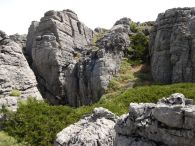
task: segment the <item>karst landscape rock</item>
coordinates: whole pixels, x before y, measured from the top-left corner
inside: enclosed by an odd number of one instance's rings
[[[106,109],[102,108],[95,108],[92,115],[85,117],[79,121],[79,122],[69,126],[59,133],[57,134],[57,138],[54,144],[55,146],[78,145],[91,145],[97,146],[99,145],[110,146],[114,144],[115,135],[114,127],[118,118],[118,117]]]
[[[21,104],[23,109],[20,112],[24,109],[26,104],[27,108],[33,107],[32,111],[44,116],[51,112],[53,117],[56,117],[56,123],[49,127],[50,132],[62,123],[66,124],[53,138],[49,132],[40,132],[38,137],[36,132],[29,131],[34,137],[29,140],[31,143],[33,138],[44,139],[51,145],[58,146],[195,146],[195,106],[193,102],[195,92],[189,89],[189,97],[185,95],[182,91],[186,94],[188,89],[181,85],[180,89],[181,93],[176,93],[175,89],[171,90],[172,86],[164,86],[167,91],[153,90],[151,99],[158,103],[141,103],[141,100],[147,101],[149,90],[139,90],[139,84],[143,85],[150,85],[158,83],[157,87],[167,84],[187,82],[195,82],[195,8],[173,8],[159,14],[155,22],[150,21],[143,23],[135,22],[129,18],[125,17],[116,21],[111,29],[105,29],[98,26],[94,31],[80,21],[77,15],[74,11],[68,9],[61,11],[57,11],[51,10],[46,12],[40,21],[32,21],[27,34],[21,35],[17,34],[8,36],[2,31],[0,31],[0,109],[8,108],[16,116],[11,119],[11,114],[0,112],[0,129],[7,129],[1,125],[1,121],[9,121],[9,117],[14,123],[14,128],[17,129],[17,126],[34,127],[21,120],[27,115],[17,116],[18,103],[24,100],[30,99],[31,104],[34,98],[48,104],[44,105],[42,109],[38,108],[39,101],[33,105],[28,107],[29,102]],[[128,114],[119,115],[123,112],[117,112],[115,108],[113,110],[113,100],[115,106],[119,107],[124,110],[125,105],[129,104]],[[152,78],[147,84],[143,84],[143,78],[148,78],[143,70],[147,67]],[[140,103],[129,102],[128,96],[128,91],[133,89],[141,94],[130,94],[135,101]],[[56,115],[61,113],[62,107],[67,108],[68,112],[60,117]],[[154,97],[153,95],[162,95],[162,92],[166,92],[167,97]],[[132,70],[128,77],[123,74],[125,70]],[[44,119],[42,116],[39,120],[31,121],[37,123]],[[10,133],[17,138],[19,132]],[[118,80],[127,81],[123,84],[119,84]],[[40,134],[41,133],[46,135],[51,139],[47,139]],[[36,125],[33,129],[39,128],[43,128]],[[122,66],[126,58],[126,66]],[[113,113],[107,109],[111,109],[117,113]],[[30,118],[37,116],[36,114],[32,114]],[[67,121],[59,121],[65,117]],[[107,92],[111,87],[113,92]],[[49,123],[49,118],[43,127]],[[19,118],[19,120],[13,121],[14,118]],[[138,99],[132,95],[141,97]],[[39,145],[47,145],[40,142]],[[139,60],[132,60],[137,57]],[[52,108],[48,110],[49,105]],[[127,67],[131,63],[131,67]],[[116,96],[114,100],[112,98]]]
[[[50,11],[46,12],[43,18],[41,18],[40,22],[33,22],[29,29],[29,32],[27,38],[27,51],[32,58],[32,67],[36,75],[41,88],[42,94],[55,104],[68,104],[74,106],[79,106],[93,103],[99,100],[99,99],[103,94],[108,85],[108,84],[112,77],[114,75],[118,72],[123,51],[128,45],[128,30],[123,31],[126,24],[121,24],[114,26],[111,30],[99,43],[97,47],[90,45],[95,32],[90,29],[78,20],[77,14],[70,10],[65,10],[63,11]]]
[[[195,8],[179,8],[177,9],[172,9],[168,10],[164,13],[159,14],[156,23],[151,32],[151,42],[150,46],[151,52],[151,58],[152,74],[155,81],[166,83],[183,82],[195,82],[194,65],[194,49],[195,51],[194,44],[194,40],[195,40],[194,36],[195,12]]]
[[[0,31],[0,52],[1,50],[0,57],[0,107],[3,105],[7,106],[14,110],[17,108],[17,100],[21,99],[26,99],[29,97],[35,97],[38,99],[42,99],[42,97],[37,87],[37,82],[35,76],[33,72],[30,68],[22,52],[22,48],[19,44],[15,42],[8,36],[4,33],[5,32]],[[11,95],[14,90],[19,90],[17,91],[21,93],[18,95]]]
[[[191,146],[195,143],[194,128],[195,122],[194,118],[195,106],[192,100],[185,98],[183,94],[176,93],[167,98],[163,98],[156,103],[158,104],[150,103],[130,103],[129,109],[129,113],[118,118],[117,116],[105,109],[101,108],[94,109],[93,114],[80,120],[80,121],[66,128],[59,133],[57,135],[55,146],[65,146],[69,145],[74,146],[80,145],[89,146],[97,146],[102,145],[108,146],[112,145],[117,146]]]

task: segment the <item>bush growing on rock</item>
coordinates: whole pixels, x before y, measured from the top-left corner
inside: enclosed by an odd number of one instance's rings
[[[130,26],[130,30],[135,33],[137,33],[139,29],[137,23],[133,22],[131,22]]]

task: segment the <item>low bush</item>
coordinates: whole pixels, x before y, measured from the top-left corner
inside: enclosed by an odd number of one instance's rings
[[[131,44],[129,48],[128,49],[128,53],[130,57],[131,60],[134,60],[140,63],[148,62],[149,54],[149,37],[144,34],[141,32],[135,34],[131,36],[130,35]]]
[[[7,114],[7,120],[3,124],[4,130],[8,132],[8,133],[16,138],[19,142],[24,141],[25,141],[33,145],[37,145],[46,146],[51,145],[56,134],[61,129],[62,129],[70,123],[67,118],[67,114],[68,115],[73,112],[73,108],[72,108],[65,106],[51,106],[41,101],[37,101],[34,99],[29,99],[26,104],[21,104],[18,109],[16,113],[11,113]]]

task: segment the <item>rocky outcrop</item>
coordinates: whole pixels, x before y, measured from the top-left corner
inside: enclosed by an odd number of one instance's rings
[[[9,38],[17,43],[21,48],[25,50],[26,46],[27,37],[26,34],[21,35],[17,34],[13,34],[15,35],[10,35]]]
[[[173,9],[168,10],[164,13],[159,14],[156,23],[151,32],[151,38],[150,36],[151,41],[150,46],[151,56],[151,60],[152,74],[155,81],[164,83],[187,82],[195,82],[195,26],[195,8],[179,8]]]
[[[57,135],[56,141],[54,142],[54,146],[103,146],[112,146],[115,138],[114,124],[115,125],[117,118],[118,117],[106,109],[102,108],[95,108],[92,115],[86,117],[82,119],[78,122],[64,129],[60,132]]]
[[[0,31],[0,107],[3,105],[7,106],[14,109],[17,107],[17,100],[20,99],[26,99],[31,96],[32,97],[37,97],[35,98],[40,99],[42,98],[37,88],[37,84],[36,79],[33,72],[28,65],[28,64],[22,52],[22,50],[21,46],[9,38],[4,32]],[[17,96],[16,93],[12,93],[13,91],[17,92]]]
[[[123,49],[128,45],[128,35],[118,29],[114,30],[119,30],[116,34],[112,31],[108,32],[101,40],[99,44],[95,47],[91,45],[91,41],[94,35],[94,32],[79,21],[76,14],[70,10],[65,10],[63,11],[50,11],[46,12],[43,18],[41,18],[40,22],[33,22],[29,30],[27,38],[27,52],[29,52],[32,57],[32,66],[38,79],[39,84],[42,88],[43,95],[53,104],[68,104],[74,106],[78,106],[92,103],[98,101],[99,99],[106,89],[111,78],[118,72]]]
[[[194,117],[195,107],[192,100],[185,98],[183,94],[175,93],[177,94],[173,94],[168,98],[164,98],[160,100],[157,104],[147,103],[130,103],[129,114],[122,116],[118,121],[115,128],[117,135],[116,141],[117,145],[128,146],[135,146],[131,144],[133,138],[135,144],[135,138],[137,145],[141,145],[154,146],[193,146],[195,141],[194,128],[195,122]]]
[[[160,99],[157,104],[151,103],[131,103],[129,107],[129,113],[124,115],[119,118],[112,113],[107,110],[103,108],[96,108],[91,115],[81,119],[80,121],[67,127],[57,134],[56,140],[54,146],[72,146],[76,145],[93,146],[91,145],[100,146],[194,146],[195,140],[194,129],[195,131],[195,105],[193,104],[193,100],[185,98],[183,94],[175,93],[169,97]]]

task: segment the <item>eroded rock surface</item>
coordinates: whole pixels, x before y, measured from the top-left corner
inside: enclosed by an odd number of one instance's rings
[[[14,41],[18,44],[19,44],[20,47],[24,50],[26,47],[27,35],[25,34],[22,35],[16,34],[12,35],[10,35],[9,38]]]
[[[192,100],[185,98],[183,94],[175,93],[168,98],[164,98],[160,100],[157,104],[147,103],[130,103],[129,114],[122,116],[118,121],[115,127],[117,135],[116,141],[118,145],[127,146],[131,143],[131,139],[137,139],[137,141],[147,141],[148,145],[151,146],[193,146],[195,142],[194,127],[195,129],[195,107]],[[142,145],[147,145],[146,143]]]
[[[164,83],[185,82],[195,82],[195,8],[179,8],[173,9],[168,10],[164,13],[159,14],[157,19],[156,24],[151,32],[151,42],[150,46],[152,59],[151,60],[152,74],[155,81]]]
[[[0,107],[3,105],[13,108],[14,111],[17,106],[17,100],[20,99],[26,99],[29,97],[35,97],[38,99],[42,99],[42,97],[38,91],[36,79],[33,72],[30,68],[22,52],[22,50],[21,46],[9,38],[4,32],[0,31]],[[16,95],[11,95],[13,91],[13,90],[17,90],[19,93],[16,98]]]
[[[151,103],[130,103],[129,112],[128,114],[125,114],[118,118],[117,116],[106,109],[102,108],[95,108],[92,114],[82,119],[78,122],[67,127],[57,134],[56,140],[54,146],[75,146],[79,145],[90,146],[194,146],[195,140],[194,129],[195,131],[195,105],[193,104],[193,100],[185,98],[183,94],[175,93],[169,97],[160,99],[157,104]]]
[[[57,134],[57,137],[54,146],[103,146],[112,146],[115,138],[115,133],[114,129],[115,121],[116,123],[118,117],[106,109],[102,108],[95,108],[92,115],[86,117],[82,119],[78,122],[67,127]]]
[[[112,77],[114,75],[118,72],[123,51],[128,44],[129,39],[127,33],[129,32],[123,32],[116,28],[117,33],[113,33],[113,31],[108,32],[101,40],[99,44],[95,47],[91,45],[91,41],[94,35],[94,32],[79,21],[77,16],[72,10],[65,10],[63,11],[50,11],[46,12],[43,18],[41,18],[40,22],[33,22],[29,30],[27,38],[27,51],[32,58],[32,66],[38,79],[39,84],[42,88],[43,95],[53,104],[68,104],[73,106],[77,106],[94,103],[99,100],[99,99],[107,88],[108,84]]]

